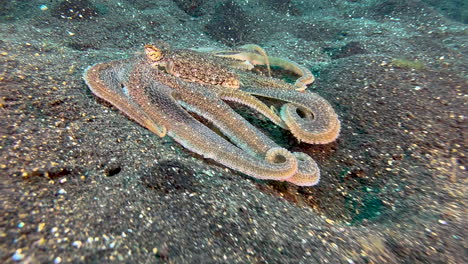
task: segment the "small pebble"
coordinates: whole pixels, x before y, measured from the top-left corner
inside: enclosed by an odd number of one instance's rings
[[[82,244],[82,242],[78,240],[76,242],[75,240],[72,244],[73,247],[77,248],[81,248]]]
[[[441,220],[438,220],[439,223],[445,225],[447,224],[447,222],[443,220],[439,219]]]
[[[60,189],[60,191],[59,189],[57,193],[60,195],[66,194],[67,193],[64,189]]]
[[[24,256],[21,252],[21,250],[17,250],[12,257],[13,260],[16,261],[21,261],[24,257]]]
[[[41,232],[44,228],[45,227],[45,223],[39,223],[37,228],[37,232]]]

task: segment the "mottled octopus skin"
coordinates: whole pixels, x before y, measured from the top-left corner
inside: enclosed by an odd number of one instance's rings
[[[300,141],[316,143],[327,143],[334,140],[339,132],[339,121],[332,108],[326,100],[313,93],[296,91],[296,87],[277,79],[257,75],[235,69],[226,69],[240,80],[240,87],[227,87],[220,84],[208,84],[203,80],[182,78],[166,68],[157,67],[147,56],[138,56],[131,59],[97,64],[85,70],[84,79],[94,94],[111,103],[141,125],[160,136],[167,135],[186,148],[207,158],[212,159],[225,166],[259,179],[286,181],[302,186],[310,186],[319,183],[320,172],[315,161],[305,153],[294,153],[280,147],[233,110],[225,101],[235,101],[250,107],[263,114],[278,125],[291,131]],[[206,65],[210,65],[207,69],[216,69],[217,65],[226,70],[225,66],[232,62],[227,58],[215,58],[211,55],[188,50],[179,53],[176,49],[172,54],[198,59],[191,62],[193,68],[201,69]],[[278,99],[285,102],[279,114],[254,96],[256,95]],[[193,112],[215,125],[229,140],[217,134],[188,113]],[[231,76],[229,72],[223,72],[221,76]],[[180,63],[177,58],[173,63]]]
[[[166,72],[183,80],[189,82],[193,82],[208,85],[220,85],[227,88],[239,88],[240,85],[239,80],[237,75],[222,63],[222,60],[218,60],[213,57],[208,58],[205,54],[194,52],[190,50],[181,49],[174,52],[168,48],[162,49],[154,45],[145,45],[146,54],[150,61],[153,65],[162,67]]]

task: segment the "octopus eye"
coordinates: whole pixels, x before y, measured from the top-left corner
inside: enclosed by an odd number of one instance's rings
[[[163,51],[159,48],[151,44],[148,44],[144,46],[146,56],[152,61],[160,61],[163,57]]]

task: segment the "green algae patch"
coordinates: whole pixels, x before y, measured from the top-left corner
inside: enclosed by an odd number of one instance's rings
[[[398,68],[406,69],[410,69],[421,70],[425,68],[425,66],[423,62],[417,60],[413,60],[404,58],[396,58],[391,61],[391,65]]]

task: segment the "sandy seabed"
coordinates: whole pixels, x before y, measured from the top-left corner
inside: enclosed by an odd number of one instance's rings
[[[9,1],[0,16],[0,262],[5,263],[406,263],[466,263],[466,159],[467,27],[420,0],[400,1],[227,1],[83,1],[63,1]],[[100,62],[124,58],[141,51],[142,45],[161,39],[175,47],[228,47],[249,43],[260,44],[269,54],[291,59],[309,68],[317,78],[309,89],[326,98],[334,107],[342,122],[342,133],[337,141],[327,145],[300,144],[287,132],[281,130],[254,113],[242,113],[282,146],[311,155],[319,164],[322,176],[320,185],[306,188],[283,183],[256,180],[193,154],[167,137],[161,139],[129,119],[115,108],[94,96],[82,80],[82,72],[87,66]]]

